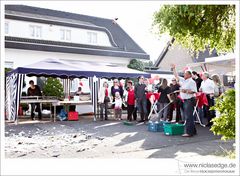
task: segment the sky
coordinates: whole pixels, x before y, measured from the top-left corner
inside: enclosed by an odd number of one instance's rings
[[[149,54],[152,61],[156,60],[165,46],[169,39],[170,38],[166,35],[161,36],[157,34],[157,30],[152,28],[153,18],[153,14],[160,9],[163,2],[157,1],[129,1],[131,2],[123,1],[61,1],[29,1],[23,1],[15,2],[13,1],[8,4],[19,4],[51,9],[69,12],[87,15],[106,18],[111,19],[118,18],[117,22],[133,39],[145,52]]]

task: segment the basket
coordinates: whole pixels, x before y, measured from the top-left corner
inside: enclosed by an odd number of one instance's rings
[[[182,135],[184,132],[184,125],[182,124],[165,124],[164,127],[164,134],[167,135]]]
[[[159,121],[161,122],[155,121],[157,122],[149,122],[148,125],[148,131],[153,132],[163,132],[164,130],[163,126],[166,124],[169,124],[169,122],[163,121]]]

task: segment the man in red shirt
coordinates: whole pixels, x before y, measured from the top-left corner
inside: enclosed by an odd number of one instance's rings
[[[127,112],[128,114],[127,119],[130,121],[132,121],[132,115],[135,121],[137,118],[137,113],[135,112],[137,112],[135,108],[135,98],[133,84],[131,80],[130,79],[127,83],[127,92],[128,90],[127,99]]]

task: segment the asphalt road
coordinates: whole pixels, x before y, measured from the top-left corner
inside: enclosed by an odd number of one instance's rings
[[[147,125],[143,124],[135,124],[132,126],[123,125],[123,121],[117,121],[113,120],[109,121],[101,121],[93,122],[92,119],[85,118],[78,121],[67,121],[61,122],[35,121],[33,122],[26,120],[17,125],[9,123],[5,123],[5,157],[9,158],[91,158],[172,158],[179,159],[189,157],[223,157],[222,154],[225,150],[233,150],[233,141],[221,141],[219,136],[215,136],[209,129],[208,127],[202,127],[196,124],[198,135],[190,138],[186,138],[179,136],[167,136],[162,132],[151,132],[147,131]]]

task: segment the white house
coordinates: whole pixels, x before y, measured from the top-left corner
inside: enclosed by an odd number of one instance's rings
[[[232,85],[235,81],[235,71],[234,73],[235,67],[235,55],[234,58],[231,54],[224,55],[226,54],[217,53],[217,50],[214,48],[211,52],[209,47],[207,46],[206,45],[205,50],[201,51],[198,52],[198,56],[196,57],[192,56],[187,49],[178,44],[174,45],[173,46],[174,40],[172,37],[171,41],[168,42],[156,61],[150,71],[146,70],[147,71],[153,74],[162,74],[162,77],[166,77],[167,74],[172,74],[170,70],[171,70],[170,65],[171,63],[175,63],[179,72],[182,72],[184,67],[189,66],[191,67],[191,69],[198,72],[207,71],[211,74],[219,74],[221,79],[223,82],[225,86],[232,86]],[[219,67],[217,63],[219,58],[223,58],[222,57],[231,59],[231,62],[227,63],[226,62],[226,61],[221,62],[222,65],[220,66]],[[209,59],[212,60],[210,64],[208,62]],[[213,66],[213,60],[214,61],[214,65],[216,66]]]
[[[55,58],[63,60],[74,60],[96,62],[101,62],[112,63],[126,66],[131,59],[149,60],[149,56],[113,19],[107,19],[84,15],[53,10],[21,5],[5,5],[5,67],[14,68],[38,62],[38,61],[49,58]],[[72,83],[72,91],[76,90],[79,84],[79,80],[75,79]],[[84,80],[87,84],[88,80]]]

